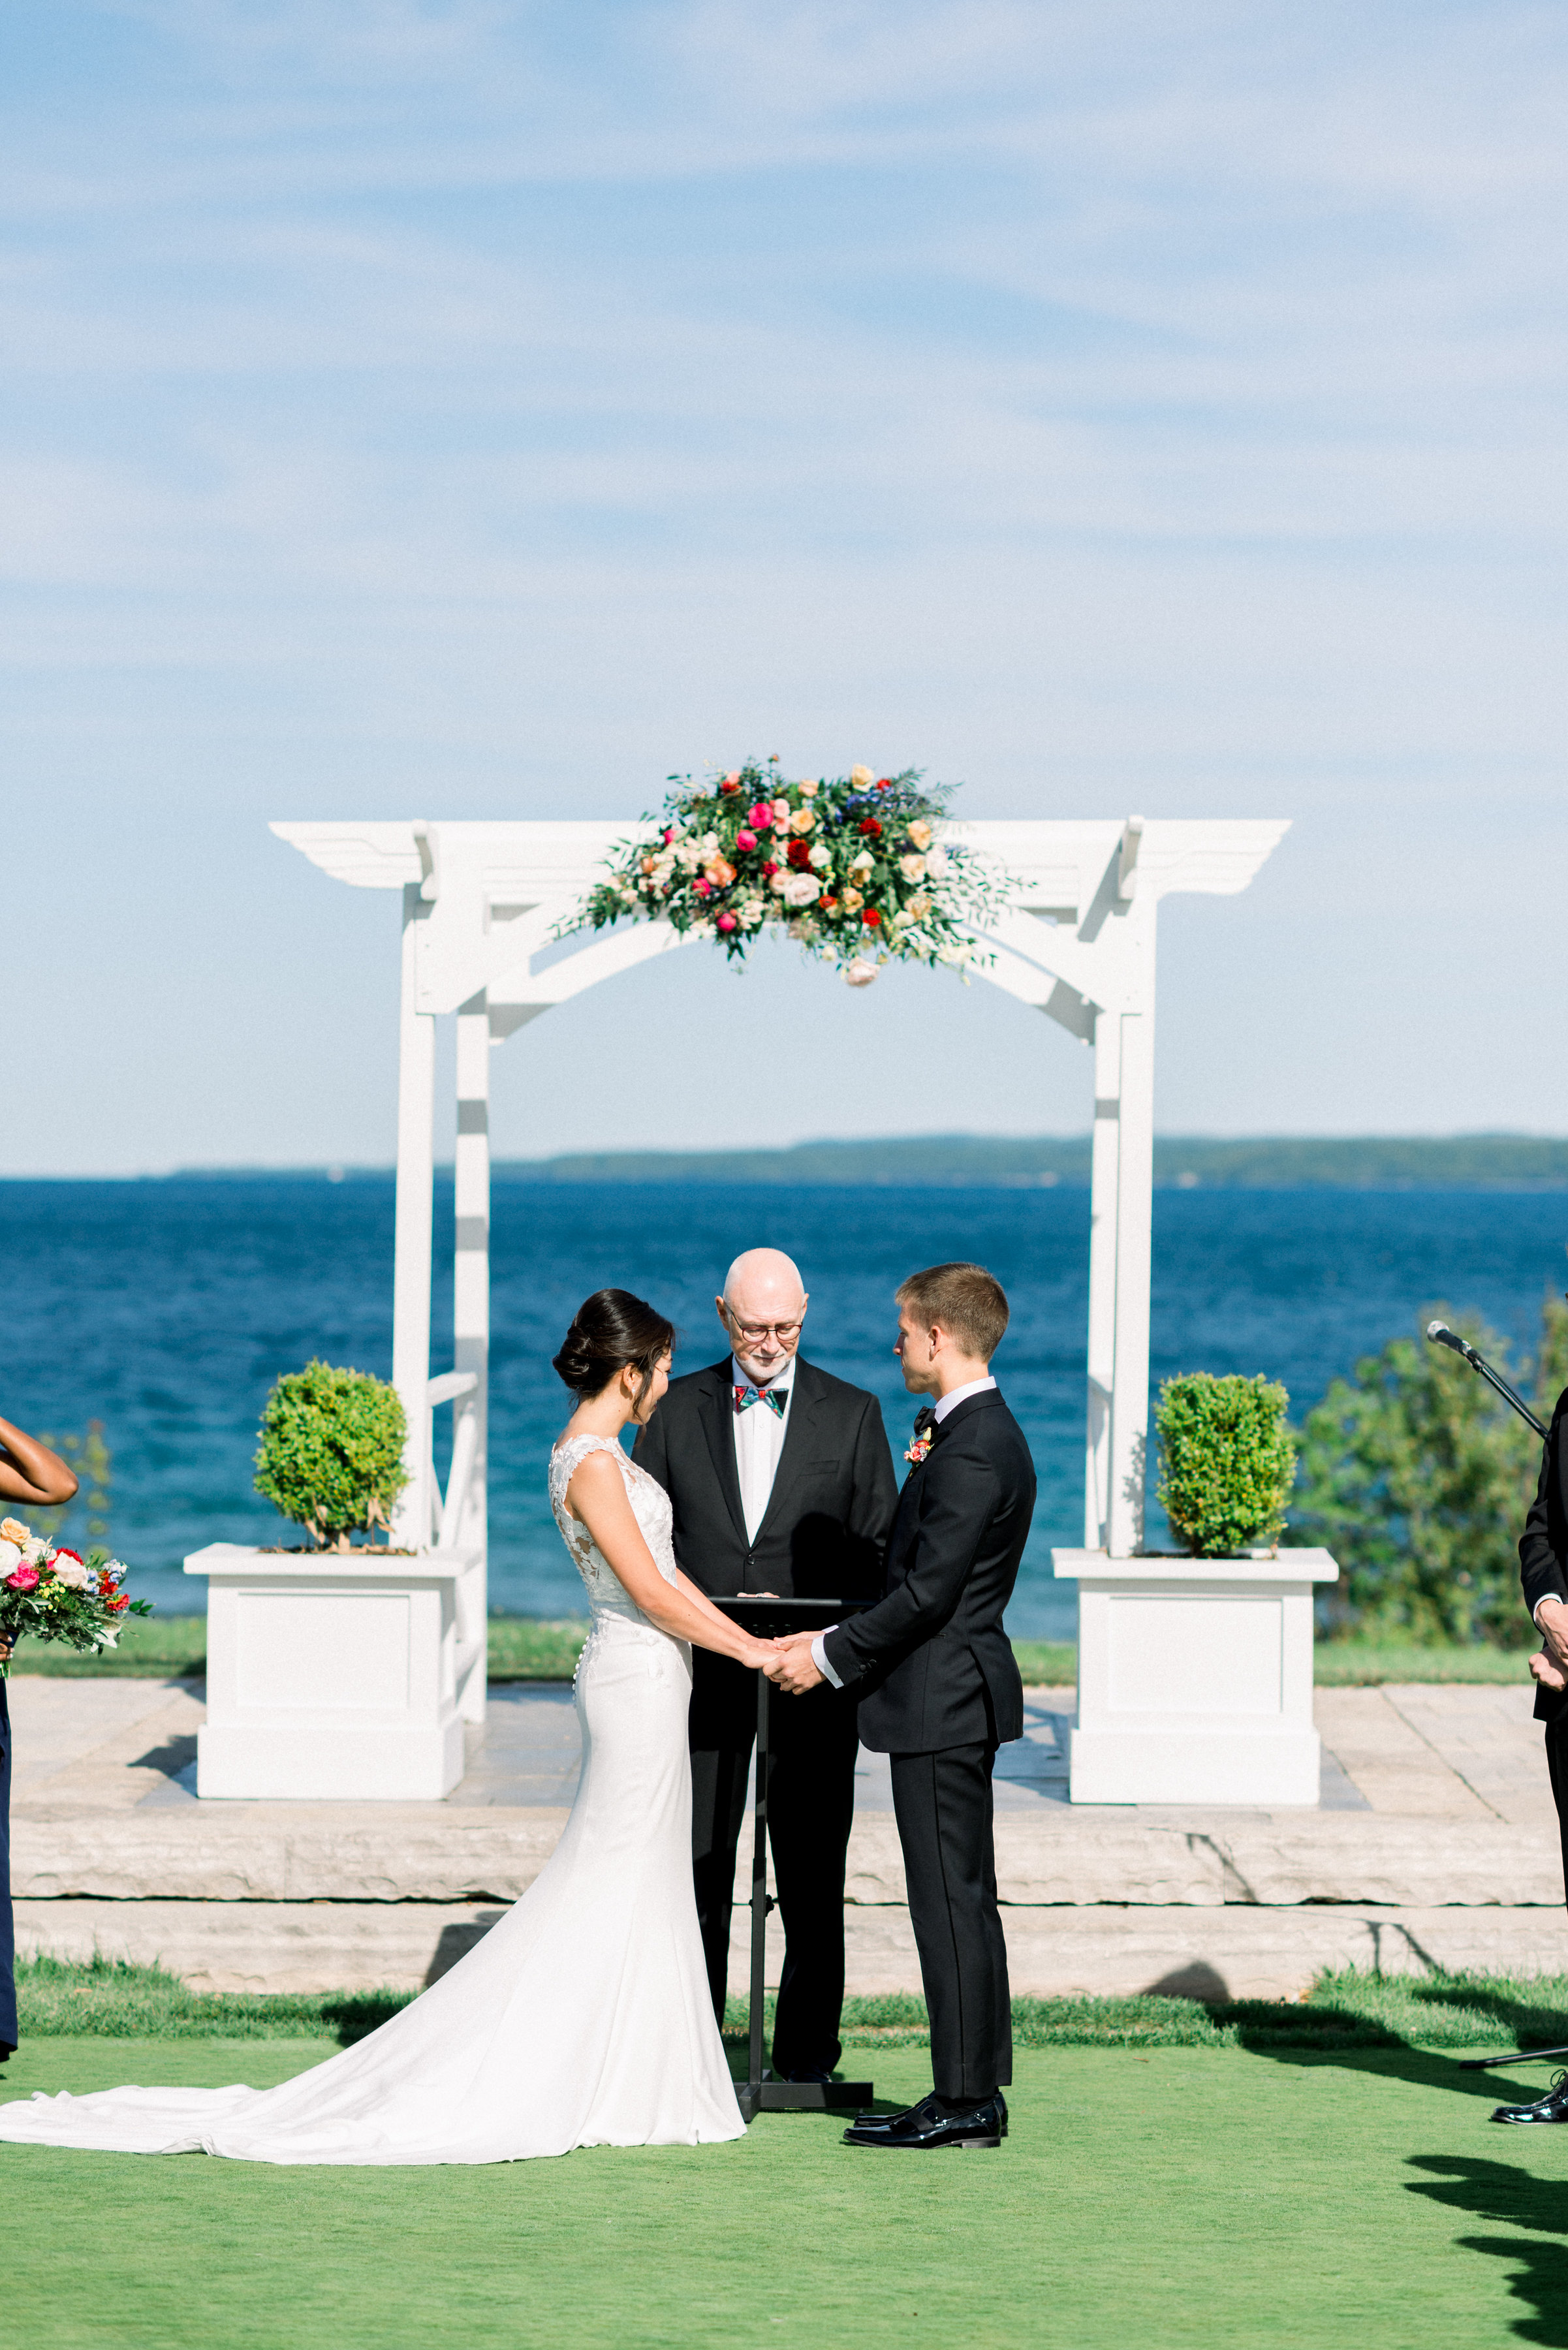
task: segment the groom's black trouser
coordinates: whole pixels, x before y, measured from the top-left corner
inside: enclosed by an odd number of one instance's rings
[[[934,2090],[944,2099],[979,2098],[1012,2081],[1011,2002],[1005,1943],[998,1907],[994,1861],[992,1777],[996,1748],[979,1744],[890,1757],[893,1799],[904,1860],[909,1908],[929,2018]]]
[[[785,1948],[771,2054],[778,2074],[836,2064],[844,1988],[844,1886],[858,1742],[855,1696],[823,1687],[799,1698],[774,1693],[770,1725],[769,1832]],[[690,1721],[693,1807],[693,1855],[696,1899],[715,2012],[722,2020],[726,1990],[737,1848],[743,1830],[750,1853],[747,1784],[756,1725],[756,1675],[732,1660],[696,1648]]]

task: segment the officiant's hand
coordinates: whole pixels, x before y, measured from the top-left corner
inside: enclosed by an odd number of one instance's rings
[[[778,1642],[778,1652],[775,1661],[765,1668],[769,1679],[789,1694],[804,1694],[822,1683],[825,1678],[816,1666],[812,1654],[813,1644],[820,1633],[808,1630]]]

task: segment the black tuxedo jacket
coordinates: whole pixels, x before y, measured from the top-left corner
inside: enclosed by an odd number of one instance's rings
[[[861,1685],[859,1723],[862,1743],[878,1752],[919,1752],[1018,1739],[1023,1730],[1022,1679],[1002,1624],[1031,1523],[1037,1483],[1026,1440],[999,1391],[988,1390],[961,1402],[934,1432],[930,1451],[905,1480],[888,1549],[885,1596],[879,1605],[833,1630],[824,1651],[843,1683]]]
[[[1568,1390],[1564,1390],[1554,1409],[1543,1452],[1536,1496],[1529,1511],[1519,1546],[1521,1584],[1526,1608],[1532,1613],[1544,1597],[1568,1600],[1568,1461],[1564,1458],[1565,1420],[1568,1417]],[[1568,1692],[1549,1690],[1538,1685],[1534,1711],[1536,1720],[1557,1721],[1568,1711]]]
[[[877,1399],[797,1356],[787,1382],[793,1388],[783,1449],[769,1503],[754,1542],[748,1542],[737,1472],[731,1358],[674,1380],[635,1442],[634,1458],[669,1492],[673,1505],[673,1545],[680,1569],[711,1596],[768,1591],[784,1596],[873,1598],[881,1591],[883,1552],[898,1498],[892,1460]]]

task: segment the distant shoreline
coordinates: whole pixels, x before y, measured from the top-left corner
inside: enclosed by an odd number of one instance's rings
[[[800,1143],[779,1150],[596,1152],[562,1155],[542,1160],[496,1159],[492,1173],[496,1184],[738,1184],[779,1186],[1085,1189],[1090,1177],[1091,1138],[1082,1135],[1016,1138],[957,1135]],[[1160,1189],[1408,1189],[1568,1190],[1568,1139],[1489,1134],[1454,1137],[1230,1138],[1157,1136],[1154,1148],[1154,1183]],[[350,1181],[389,1178],[393,1170],[386,1167],[194,1168],[143,1177],[0,1177],[0,1181],[225,1181],[252,1180]]]

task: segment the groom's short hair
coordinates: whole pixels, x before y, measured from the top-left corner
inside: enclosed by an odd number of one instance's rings
[[[1006,1330],[1010,1317],[1008,1303],[1000,1283],[984,1267],[973,1263],[953,1262],[929,1268],[908,1276],[896,1292],[898,1303],[907,1305],[924,1328],[940,1326],[950,1333],[966,1355],[989,1364]]]

